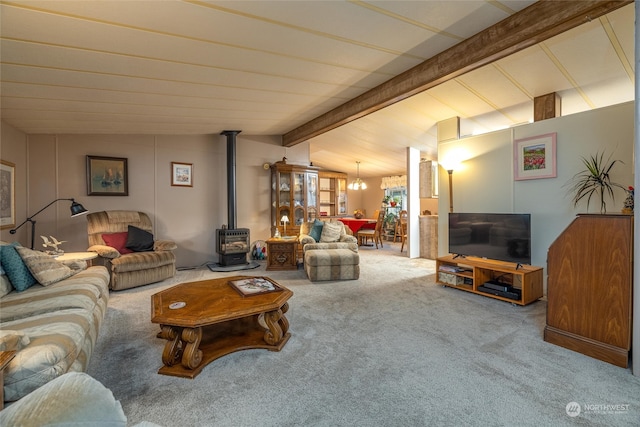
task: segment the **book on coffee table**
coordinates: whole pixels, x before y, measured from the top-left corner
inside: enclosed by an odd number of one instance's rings
[[[269,279],[264,277],[253,277],[247,278],[229,281],[229,284],[243,296],[257,295],[282,290],[278,285]]]

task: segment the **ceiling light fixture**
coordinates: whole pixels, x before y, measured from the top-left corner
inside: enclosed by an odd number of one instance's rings
[[[359,176],[359,169],[360,161],[356,161],[357,165],[357,176],[356,180],[355,180],[348,185],[348,189],[353,190],[361,190],[359,189],[365,190],[367,187],[366,183],[361,180]]]

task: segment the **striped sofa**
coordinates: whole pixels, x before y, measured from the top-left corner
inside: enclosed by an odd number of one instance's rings
[[[67,372],[81,372],[86,370],[98,336],[99,328],[105,314],[109,297],[109,273],[104,266],[94,266],[81,271],[72,276],[47,286],[36,284],[21,292],[15,291],[4,273],[0,278],[0,350],[17,350],[16,354],[4,370],[4,401],[15,401]]]

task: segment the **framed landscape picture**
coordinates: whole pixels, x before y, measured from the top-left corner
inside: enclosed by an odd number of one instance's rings
[[[556,133],[543,134],[544,135],[514,140],[514,180],[523,180],[547,178],[553,178],[557,176],[556,155]]]
[[[123,158],[94,156],[88,155],[86,168],[87,178],[87,195],[92,196],[128,196],[128,172],[127,159]]]
[[[16,211],[15,202],[15,164],[6,161],[0,160],[0,229],[14,228],[15,224]]]
[[[193,164],[189,163],[175,162],[171,162],[171,185],[174,186],[193,187]]]

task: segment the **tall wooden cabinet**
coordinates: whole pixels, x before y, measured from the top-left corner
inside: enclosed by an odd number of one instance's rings
[[[552,244],[548,252],[547,281],[548,292],[547,322],[543,340],[622,367],[628,367],[631,345],[633,266],[633,215],[594,215],[584,214],[577,217]]]
[[[320,203],[320,215],[330,217],[347,215],[347,190],[346,186],[347,179],[347,175],[341,172],[325,171],[319,171],[319,179],[320,187],[319,191]]]
[[[271,213],[272,235],[276,227],[284,237],[285,227],[281,221],[282,217],[286,215],[290,222],[286,224],[286,236],[298,236],[301,223],[311,221],[319,216],[319,186],[318,167],[288,164],[284,161],[279,161],[271,165]]]

